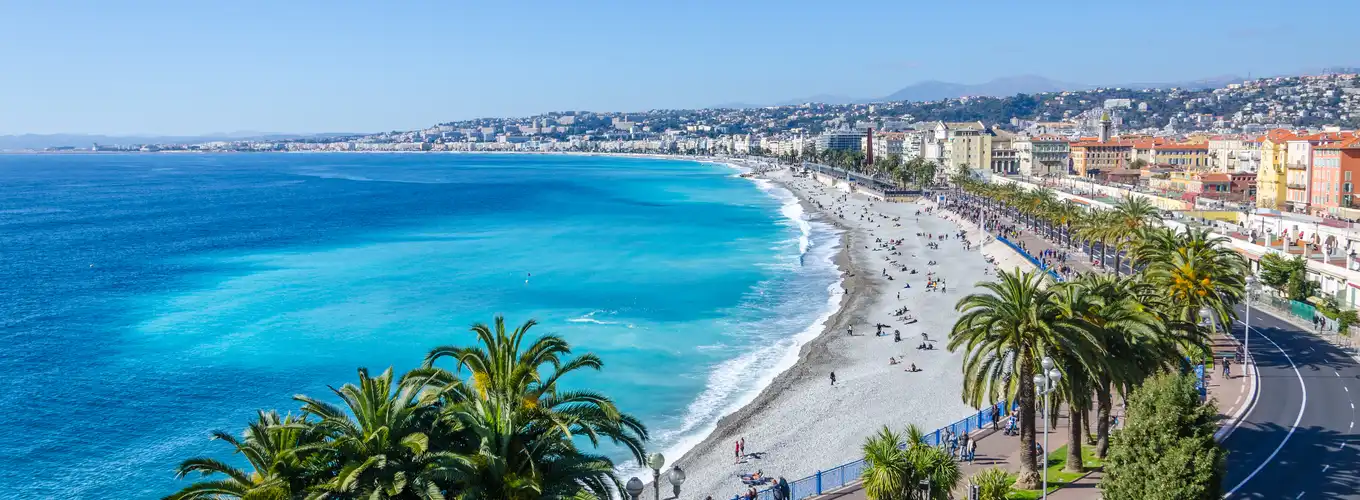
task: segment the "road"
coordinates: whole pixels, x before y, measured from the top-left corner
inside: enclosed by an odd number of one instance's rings
[[[1224,490],[1231,499],[1296,499],[1303,498],[1360,499],[1360,442],[1354,433],[1357,416],[1355,405],[1360,396],[1360,367],[1353,358],[1326,342],[1281,319],[1253,309],[1251,316],[1250,351],[1259,370],[1258,399],[1241,424],[1223,443],[1229,451]],[[1240,321],[1234,334],[1241,338],[1245,330]]]

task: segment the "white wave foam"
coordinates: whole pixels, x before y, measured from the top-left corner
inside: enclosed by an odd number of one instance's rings
[[[761,346],[718,364],[708,376],[705,390],[686,408],[682,423],[678,429],[661,432],[654,436],[654,441],[673,442],[662,453],[673,460],[678,459],[700,443],[715,430],[718,419],[737,411],[749,403],[780,374],[796,364],[802,346],[825,331],[826,324],[838,309],[844,293],[842,279],[838,278],[827,286],[828,296],[825,309],[808,327],[791,336],[776,342],[772,347],[779,352],[778,358],[771,360],[767,358],[770,346]],[[626,476],[644,474],[647,470],[630,468],[620,470]],[[830,251],[825,257],[826,264],[831,266],[835,251]],[[711,350],[719,345],[699,347],[703,350]],[[752,366],[761,367],[757,373],[750,370]]]
[[[797,227],[800,231],[799,244],[799,255],[805,255],[811,247],[812,242],[811,237],[812,229],[810,223],[810,219],[805,212],[801,203],[791,191],[766,179],[756,178],[749,178],[763,192],[781,202],[780,212],[789,222]],[[742,167],[732,166],[736,169],[750,171]]]
[[[827,323],[838,309],[844,292],[842,278],[836,277],[827,287],[827,299],[824,311],[807,326],[793,335],[749,348],[732,358],[717,364],[707,377],[706,387],[685,410],[679,428],[657,432],[653,437],[654,442],[671,444],[664,449],[664,454],[674,460],[682,456],[711,434],[716,427],[717,421],[748,404],[778,376],[796,363],[802,346],[824,332]],[[834,259],[840,232],[831,225],[809,221],[796,197],[788,190],[762,179],[753,179],[760,190],[783,202],[779,212],[800,229],[798,258],[803,269],[835,271]],[[630,464],[619,471],[626,477],[633,475],[645,476],[646,469]],[[702,351],[715,351],[733,348],[724,343],[695,347]],[[752,296],[763,296],[763,287],[770,284],[762,283],[752,289]],[[814,247],[814,239],[831,243],[808,255]],[[747,304],[741,307],[765,307],[765,304]],[[723,164],[740,171],[744,169],[730,164]]]
[[[598,313],[609,313],[609,311],[597,310],[584,315],[580,317],[567,319],[566,322],[579,323],[589,323],[603,325],[611,325],[618,324],[618,322],[601,320],[594,318],[594,315]],[[627,327],[632,328],[631,324]]]

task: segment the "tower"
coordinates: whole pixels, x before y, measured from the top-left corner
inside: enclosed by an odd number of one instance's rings
[[[1109,142],[1112,123],[1108,112],[1103,112],[1100,122],[1100,128],[1099,142]]]
[[[873,150],[873,135],[874,129],[870,127],[866,130],[865,153],[865,166],[873,165],[874,161]]]

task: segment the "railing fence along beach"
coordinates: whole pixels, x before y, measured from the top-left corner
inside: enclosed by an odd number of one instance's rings
[[[1061,282],[1065,281],[1061,275],[1047,266],[1041,261],[1024,250],[1017,245],[999,234],[994,236],[998,240],[1002,242],[1011,248],[1025,258],[1039,269],[1043,270],[1053,277],[1056,281]]]
[[[789,500],[799,500],[832,491],[845,486],[859,479],[867,463],[864,458],[826,470],[820,471],[812,475],[789,483]],[[935,430],[923,436],[923,443],[932,446],[941,446],[946,435],[951,431],[955,436],[981,429],[993,421],[993,415],[999,421],[1008,405],[1008,401],[1001,401],[961,420]],[[758,492],[758,500],[774,500],[774,486]],[[732,500],[740,499],[739,495]]]

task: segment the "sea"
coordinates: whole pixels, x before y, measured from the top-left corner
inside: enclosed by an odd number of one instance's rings
[[[765,182],[738,177],[736,167],[695,161],[571,155],[377,154],[62,154],[0,155],[0,423],[0,498],[159,498],[190,483],[173,477],[177,463],[205,455],[242,465],[225,443],[208,439],[214,429],[238,434],[261,408],[297,413],[297,393],[336,401],[329,388],[357,380],[357,368],[410,370],[436,345],[473,345],[470,326],[503,315],[511,327],[537,319],[531,334],[560,334],[578,351],[601,356],[605,368],[571,377],[567,387],[600,390],[647,424],[654,437],[648,447],[672,460],[707,436],[719,418],[747,402],[778,373],[795,362],[798,346],[816,336],[840,298],[839,273],[833,262],[840,237],[835,227],[811,219],[788,191]],[[610,447],[622,470],[637,466],[619,449]]]

